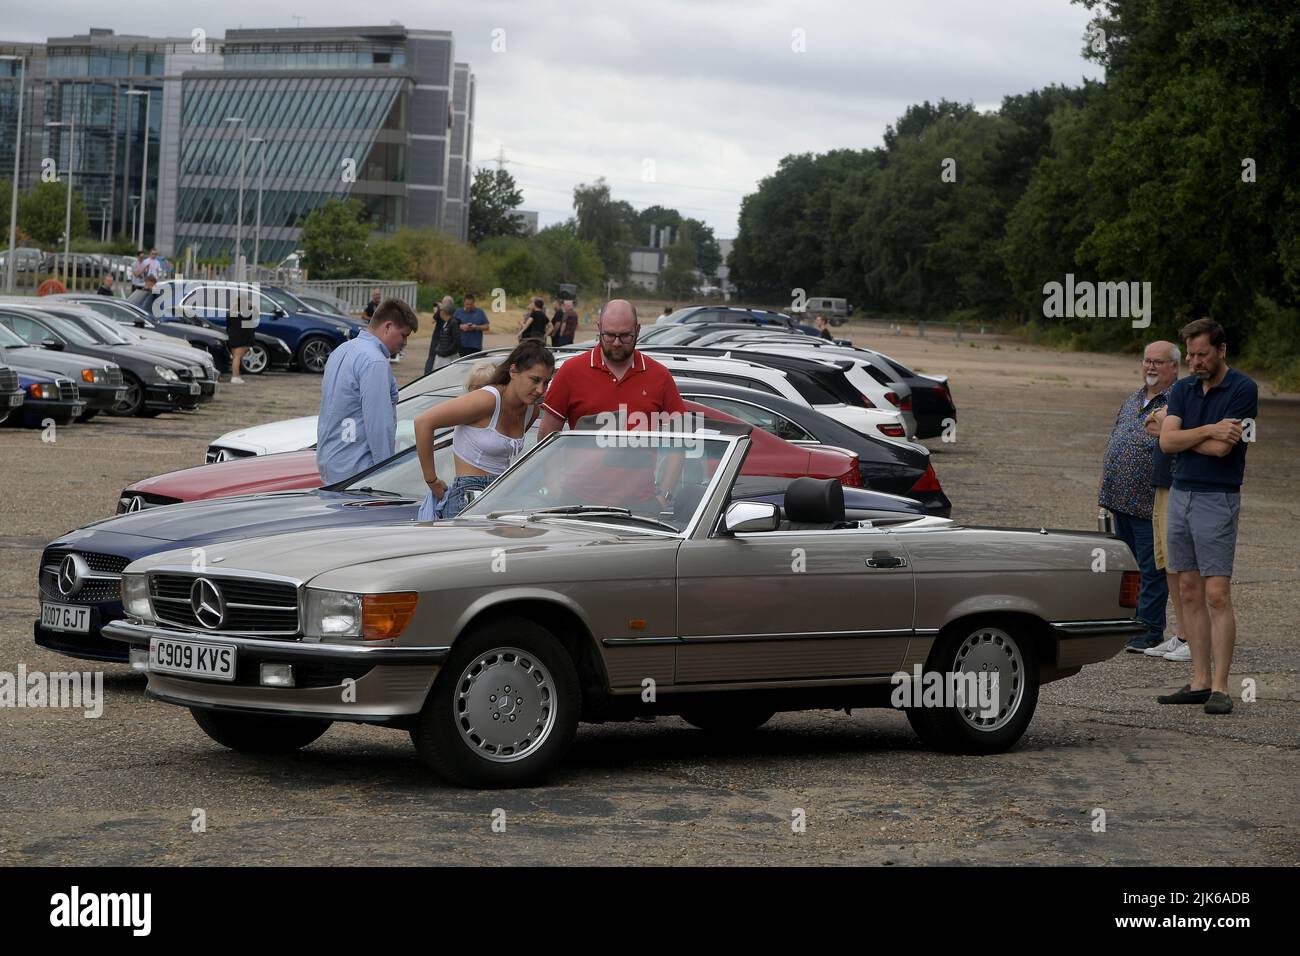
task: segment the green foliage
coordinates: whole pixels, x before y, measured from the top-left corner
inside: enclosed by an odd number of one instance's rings
[[[680,235],[667,250],[667,263],[660,275],[661,291],[677,300],[688,299],[692,297],[696,282],[697,256],[693,237],[688,232]]]
[[[511,174],[504,169],[492,170],[484,168],[476,171],[471,186],[468,236],[471,244],[477,245],[485,240],[500,236],[518,236],[522,228],[521,224],[515,217],[514,212],[524,199],[522,193],[517,187]]]
[[[574,189],[574,204],[576,224],[575,232],[578,239],[592,242],[603,265],[603,275],[622,285],[627,279],[629,253],[634,241],[628,220],[636,216],[628,203],[613,201],[608,183],[602,178],[592,185],[581,184]]]
[[[38,182],[19,195],[18,222],[20,230],[28,235],[34,243],[43,247],[54,247],[62,244],[66,218],[67,192],[65,183],[61,182]],[[71,215],[71,231],[73,239],[89,235],[89,220],[80,192],[74,188],[72,192]],[[8,209],[6,205],[4,212],[7,221]]]
[[[304,222],[301,242],[304,253],[304,265],[313,279],[360,277],[366,272],[367,241],[370,231],[360,220],[362,209],[361,203],[355,199],[343,200],[331,198],[311,212]]]

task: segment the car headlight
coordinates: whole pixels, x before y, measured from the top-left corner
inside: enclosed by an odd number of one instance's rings
[[[305,596],[304,635],[322,639],[339,638],[360,638],[364,640],[384,640],[398,637],[409,624],[413,617],[418,600],[417,592],[404,592],[373,594],[362,594],[312,588],[306,588]]]
[[[197,380],[205,377],[203,366],[194,365],[196,366],[189,366],[190,372]]]
[[[57,390],[55,385],[47,383],[33,383],[27,387],[27,391],[30,397],[40,400],[50,400],[57,397]]]
[[[148,590],[147,576],[142,573],[127,573],[122,576],[121,583],[121,590],[124,609],[127,615],[145,622],[153,622],[152,605]]]
[[[179,381],[178,377],[173,370],[162,366],[155,366],[154,369],[158,376],[165,381]]]
[[[104,379],[104,375],[101,370],[89,368],[82,368],[81,373],[83,381],[93,384],[101,383]]]

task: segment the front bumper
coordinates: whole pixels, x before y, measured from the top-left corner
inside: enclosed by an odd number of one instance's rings
[[[84,400],[88,409],[96,411],[106,411],[111,409],[125,397],[126,386],[122,384],[113,385],[78,382],[79,397]]]
[[[38,646],[72,658],[125,664],[129,661],[127,645],[105,638],[101,632],[104,622],[122,619],[121,603],[115,605],[116,611],[105,611],[102,606],[90,605],[90,625],[87,633],[57,631],[42,627],[39,616],[33,623],[34,643]]]
[[[145,407],[149,409],[158,409],[166,411],[183,410],[192,410],[197,407],[202,389],[198,382],[165,382],[163,383],[150,383],[146,386]]]
[[[360,646],[225,635],[215,632],[196,632],[123,620],[105,625],[103,635],[133,648],[148,649],[152,637],[231,645],[237,648],[235,682],[214,681],[167,673],[149,672],[148,693],[159,700],[185,706],[289,716],[312,716],[334,720],[383,723],[420,712],[439,667],[451,652],[449,647]],[[308,685],[289,688],[261,686],[258,678],[261,663],[286,663],[294,665],[295,677]]]
[[[73,401],[59,400],[40,400],[28,398],[15,412],[22,414],[22,422],[25,427],[34,428],[42,427],[45,419],[51,419],[57,424],[65,425],[70,424],[86,410],[86,401],[79,399]]]

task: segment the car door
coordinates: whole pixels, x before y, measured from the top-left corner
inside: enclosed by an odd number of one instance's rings
[[[849,680],[892,675],[903,667],[913,635],[915,604],[913,575],[904,550],[885,530],[855,529],[731,533],[717,532],[685,542],[678,555],[678,600],[680,639],[676,657],[676,684],[693,685]]]
[[[251,305],[250,314],[256,315],[255,330],[284,339],[291,347],[295,346],[299,330],[287,321],[287,316],[276,315],[276,306],[265,295],[257,294],[250,295],[246,290],[227,289],[223,287],[204,287],[190,292],[183,301],[185,308],[182,313],[197,316],[216,324],[222,331],[227,331],[230,312]]]

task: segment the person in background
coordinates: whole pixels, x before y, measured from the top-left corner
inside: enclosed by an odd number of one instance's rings
[[[391,298],[381,303],[371,318],[367,329],[333,350],[326,365],[322,379],[322,394],[318,419],[317,462],[322,484],[331,484],[356,474],[391,456],[395,451],[396,433],[395,406],[399,392],[388,361],[401,351],[410,335],[418,330],[418,318],[409,305],[399,299]]]
[[[1143,423],[1147,436],[1157,439],[1157,446],[1153,452],[1152,484],[1154,492],[1152,519],[1154,563],[1157,571],[1166,573],[1167,588],[1177,611],[1178,604],[1178,575],[1168,570],[1167,547],[1167,524],[1169,491],[1172,483],[1172,469],[1174,457],[1167,454],[1159,448],[1158,440],[1163,421],[1167,413],[1167,406],[1162,406],[1149,412]],[[1165,641],[1144,651],[1145,655],[1177,662],[1190,662],[1190,651],[1186,642],[1173,627],[1173,634]],[[1168,348],[1167,361],[1174,371],[1175,381],[1181,361],[1181,353],[1173,343],[1157,343]]]
[[[160,258],[156,247],[152,247],[148,257],[144,261],[144,272],[146,277],[151,277],[160,282],[165,276],[165,270],[162,259]]]
[[[1230,594],[1240,510],[1240,489],[1245,473],[1246,445],[1253,440],[1258,412],[1258,387],[1252,379],[1226,364],[1226,334],[1220,323],[1204,317],[1187,324],[1180,333],[1185,343],[1190,373],[1171,389],[1159,441],[1163,452],[1177,455],[1169,499],[1167,542],[1169,569],[1179,575],[1180,622],[1189,647],[1193,673],[1190,681],[1176,692],[1158,697],[1160,704],[1202,704],[1205,714],[1230,714],[1233,704],[1228,692],[1228,680],[1236,639],[1236,623]]]
[[[538,403],[555,371],[555,358],[542,342],[529,338],[518,345],[498,367],[488,385],[424,411],[415,420],[416,447],[429,494],[420,512],[423,516],[433,511],[433,502],[443,501],[442,518],[455,518],[468,504],[468,493],[486,488],[522,452],[527,431],[540,414]],[[454,426],[452,443],[455,477],[450,486],[437,474],[433,440],[438,429]]]
[[[544,306],[544,300],[539,297],[534,297],[531,302],[531,309],[526,315],[521,325],[518,338],[520,342],[530,338],[545,342],[549,321]]]
[[[1164,642],[1168,588],[1165,574],[1156,567],[1153,551],[1152,513],[1154,498],[1152,484],[1153,456],[1159,442],[1146,433],[1144,422],[1150,413],[1166,405],[1168,391],[1176,380],[1177,366],[1168,362],[1170,342],[1152,342],[1146,348],[1140,369],[1143,385],[1126,399],[1117,413],[1105,450],[1098,499],[1099,506],[1113,513],[1116,534],[1129,548],[1137,559],[1141,572],[1141,585],[1136,618],[1147,626],[1147,633],[1133,638],[1126,644],[1126,651],[1141,653]]]
[[[371,297],[363,311],[366,318],[373,318],[376,310],[380,305],[382,296],[379,288],[374,288],[371,293]]]
[[[673,311],[672,305],[665,305],[663,310],[661,314],[661,318],[667,317],[671,315]]]
[[[549,331],[553,348],[557,343],[557,337],[560,335],[563,324],[564,313],[563,300],[558,299],[553,302],[553,312]]]
[[[97,291],[98,294],[112,297],[114,295],[113,288],[114,278],[111,272],[106,272],[102,274],[101,285]]]
[[[463,300],[463,308],[454,313],[459,322],[460,336],[460,356],[467,356],[482,350],[483,334],[490,331],[490,325],[486,313],[475,305],[475,297],[471,294],[466,294]]]
[[[142,288],[132,294],[128,301],[147,312],[150,316],[154,316],[153,307],[154,303],[161,296],[155,289],[157,280],[152,276],[146,275],[144,279]]]
[[[137,254],[135,262],[131,265],[131,286],[134,291],[138,291],[144,288],[145,266],[145,254],[143,250],[139,250]]]
[[[818,314],[815,318],[815,325],[822,339],[827,340],[833,340],[833,336],[829,331],[827,321],[824,315]]]
[[[571,345],[575,338],[579,317],[573,300],[565,300],[563,304],[563,314],[560,322],[558,335],[552,334],[552,340],[555,347],[561,347]]]
[[[438,303],[434,307],[432,315],[434,323],[427,357],[423,374],[428,375],[437,365],[437,347],[445,322],[442,303]]]
[[[440,305],[439,316],[441,324],[437,329],[431,348],[434,358],[431,370],[435,370],[453,362],[460,356],[461,343],[460,322],[454,309],[454,302],[450,296],[445,296]]]

